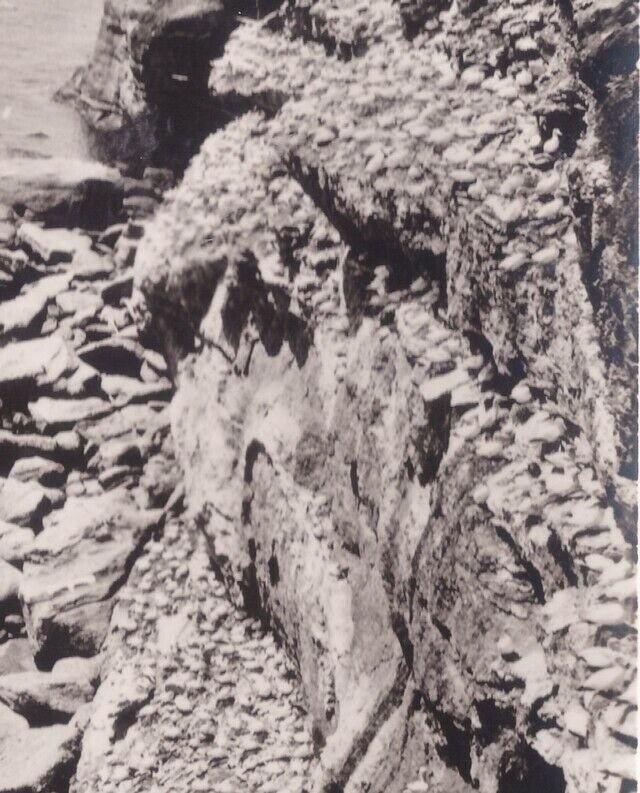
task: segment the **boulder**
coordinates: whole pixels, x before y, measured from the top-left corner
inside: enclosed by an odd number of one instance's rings
[[[19,731],[28,729],[29,727],[27,720],[15,713],[8,707],[0,702],[0,745],[7,736],[17,734]]]
[[[162,513],[158,510],[139,510],[130,494],[122,489],[97,496],[70,497],[62,509],[52,514],[45,522],[44,531],[36,538],[24,567],[24,577],[20,592],[28,635],[39,664],[50,666],[58,659],[70,655],[90,656],[96,653],[104,640],[112,607],[112,597],[126,578],[131,562],[160,520]]]
[[[97,665],[95,659],[79,658],[77,659],[63,659],[74,662],[67,665],[56,664],[51,672],[35,671],[20,671],[0,676],[0,701],[25,718],[31,726],[44,726],[58,722],[66,724],[81,706],[91,700],[95,691],[96,671]]]
[[[170,420],[168,407],[164,403],[160,411],[158,403],[128,405],[118,410],[108,417],[92,422],[84,422],[76,429],[82,437],[98,446],[111,439],[122,439],[129,438],[132,432],[136,435],[149,437],[156,433],[164,434],[168,433]]]
[[[28,330],[39,319],[43,319],[45,310],[50,301],[54,299],[56,295],[66,289],[72,277],[68,274],[58,274],[41,279],[34,285],[26,286],[18,296],[10,300],[3,302],[0,306],[0,331],[6,335]]]
[[[91,239],[85,235],[63,228],[46,228],[31,222],[25,222],[18,228],[18,237],[22,244],[28,248],[47,264],[55,264],[61,262],[70,262],[76,252],[89,250],[91,243]]]
[[[94,319],[100,311],[103,305],[102,299],[97,295],[75,288],[67,291],[61,292],[56,296],[56,303],[58,307],[63,315],[76,315],[75,319],[76,323],[83,318],[85,322]]]
[[[91,250],[80,249],[76,251],[73,257],[71,268],[74,280],[79,281],[91,281],[108,277],[113,273],[115,266],[111,257]]]
[[[22,578],[22,573],[14,566],[0,559],[0,613],[4,612],[14,604],[17,600],[19,588]]]
[[[26,671],[36,671],[36,667],[30,645],[27,638],[16,638],[8,641],[0,645],[0,676],[11,673]]]
[[[12,343],[0,348],[0,395],[5,396],[6,392],[19,386],[21,391],[34,389],[38,386],[50,385],[64,374],[74,371],[79,364],[78,359],[70,345],[58,335]]]
[[[27,208],[35,215],[51,222],[59,221],[65,223],[76,221],[79,225],[93,227],[105,227],[119,211],[122,199],[119,171],[97,162],[54,157],[47,159],[26,159],[16,158],[0,160],[0,200],[19,209]]]
[[[26,527],[40,527],[43,516],[49,512],[52,505],[49,491],[33,480],[25,482],[12,478],[0,479],[0,520]]]
[[[75,763],[79,747],[80,733],[74,724],[28,729],[20,729],[0,740],[0,767],[2,771],[0,778],[0,793],[49,793],[67,788]]]
[[[59,486],[64,482],[65,474],[65,468],[59,463],[41,456],[35,456],[31,457],[24,457],[14,463],[9,472],[9,478],[13,478],[25,482],[34,480],[47,487],[55,487]]]
[[[136,482],[139,472],[136,468],[126,465],[119,465],[107,468],[100,472],[98,479],[99,484],[104,491],[109,491],[118,486],[124,485],[128,482]]]
[[[49,431],[55,430],[68,429],[85,420],[92,420],[104,417],[113,411],[113,406],[101,398],[95,397],[88,397],[81,399],[70,399],[42,397],[36,401],[29,403],[29,412],[37,423]]]
[[[165,378],[158,378],[155,382],[145,383],[135,378],[119,375],[103,375],[101,382],[102,389],[112,399],[116,400],[120,403],[136,403],[156,400],[169,399],[173,390],[172,383]]]
[[[147,444],[137,439],[135,435],[109,440],[100,444],[87,464],[87,470],[92,471],[104,470],[115,465],[126,465],[134,467],[141,467],[143,459],[143,455],[147,450]]]
[[[30,547],[35,535],[31,528],[27,528],[0,520],[0,559],[15,565],[21,565]]]

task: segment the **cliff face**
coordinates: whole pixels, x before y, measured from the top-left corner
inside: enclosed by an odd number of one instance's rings
[[[377,2],[354,4],[289,0],[264,20],[229,2],[108,4],[96,61],[82,78],[81,91],[106,97],[107,112],[158,133],[158,113],[177,123],[157,76],[178,73],[199,86],[198,119],[214,130],[147,228],[138,250],[136,283],[147,301],[149,329],[161,336],[178,381],[171,419],[191,514],[206,536],[212,561],[230,596],[272,627],[296,662],[320,760],[312,789],[327,791],[620,791],[635,774],[635,658],[636,284],[636,8],[632,2]]]

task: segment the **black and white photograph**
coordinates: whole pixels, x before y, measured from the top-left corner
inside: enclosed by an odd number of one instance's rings
[[[0,793],[637,793],[638,597],[638,133],[639,17],[637,0],[0,0]]]

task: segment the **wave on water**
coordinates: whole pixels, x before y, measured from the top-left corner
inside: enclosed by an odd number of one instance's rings
[[[40,0],[0,0],[0,126],[0,159],[63,156],[90,159],[91,154],[81,121],[72,108],[55,101],[54,94],[70,77],[75,69],[87,61],[91,54],[97,36],[102,10],[102,0],[58,0],[54,3],[45,3]]]

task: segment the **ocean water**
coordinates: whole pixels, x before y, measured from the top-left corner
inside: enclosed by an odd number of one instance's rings
[[[53,101],[53,94],[69,79],[75,68],[87,61],[94,47],[102,12],[103,0],[0,0],[0,158],[65,156],[91,158],[80,121],[73,109]]]

